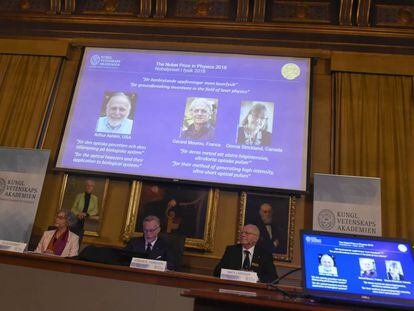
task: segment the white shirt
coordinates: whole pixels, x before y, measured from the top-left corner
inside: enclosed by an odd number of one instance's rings
[[[272,239],[272,228],[270,224],[266,225],[265,226],[265,227],[269,235],[270,239]]]
[[[247,251],[249,251],[250,255],[249,253],[249,257],[250,265],[251,267],[252,259],[254,252],[255,246],[250,247],[252,248],[247,249],[243,248],[245,247],[242,247],[242,258],[241,267],[243,267],[243,263],[246,255],[245,254],[246,249]]]

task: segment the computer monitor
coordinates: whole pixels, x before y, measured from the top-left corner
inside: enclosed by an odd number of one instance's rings
[[[304,294],[312,297],[339,300],[354,303],[364,303],[403,308],[414,308],[414,262],[411,243],[405,240],[363,236],[348,235],[311,231],[302,231],[301,236],[303,279]]]

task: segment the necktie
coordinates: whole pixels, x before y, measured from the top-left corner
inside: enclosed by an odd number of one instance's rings
[[[151,247],[151,243],[147,243],[146,252],[147,253],[149,254],[150,253],[152,248]]]
[[[250,270],[250,260],[249,255],[250,257],[250,252],[248,250],[244,250],[245,257],[243,262],[242,269],[245,270]]]

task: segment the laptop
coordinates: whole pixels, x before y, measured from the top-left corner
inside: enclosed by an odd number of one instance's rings
[[[414,309],[414,261],[411,243],[405,240],[376,237],[348,235],[313,231],[301,231],[302,266],[304,294],[318,300],[325,300],[355,304],[365,304],[387,308],[395,308]]]

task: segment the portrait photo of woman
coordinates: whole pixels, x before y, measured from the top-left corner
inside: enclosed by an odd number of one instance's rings
[[[273,114],[274,108],[274,103],[269,102],[251,101],[245,101],[241,103],[241,109],[239,125],[237,133],[237,144],[241,145],[262,146],[268,146],[271,144],[272,136]]]

